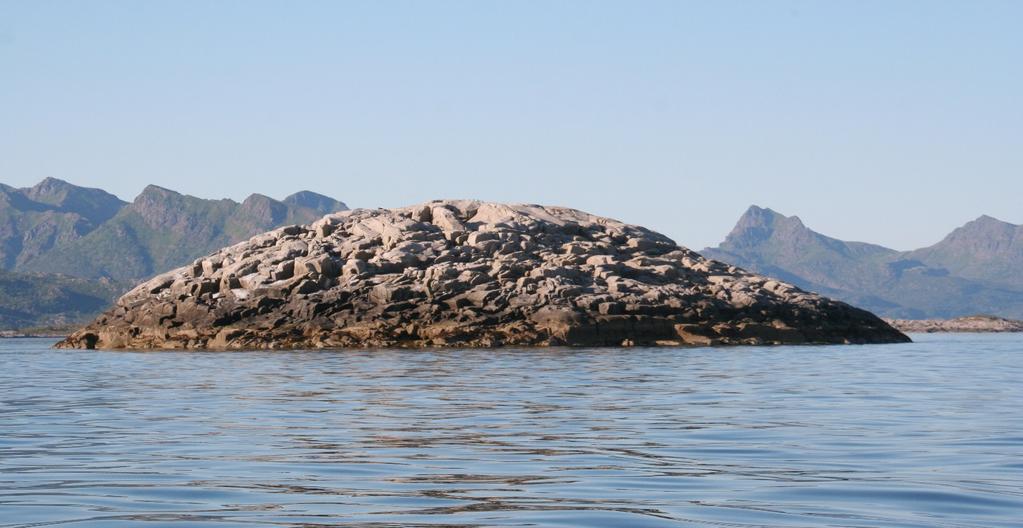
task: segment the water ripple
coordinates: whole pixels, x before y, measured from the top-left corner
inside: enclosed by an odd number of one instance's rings
[[[1023,440],[1017,425],[1023,422],[1023,336],[931,336],[899,346],[702,349],[501,350],[205,353],[53,351],[46,340],[1,340],[0,354],[0,527],[254,526],[315,527],[629,526],[780,527],[1023,527]]]

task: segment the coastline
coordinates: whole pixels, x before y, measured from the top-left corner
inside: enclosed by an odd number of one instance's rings
[[[907,333],[1016,333],[1023,332],[1023,321],[1008,319],[1000,317],[983,315],[977,315],[948,319],[934,319],[914,320],[885,318],[885,321],[900,331]]]
[[[61,339],[65,338],[74,331],[72,328],[62,328],[52,329],[44,328],[42,329],[29,328],[25,329],[14,329],[0,330],[0,339],[36,338],[48,338]]]
[[[917,320],[907,319],[882,318],[891,326],[904,333],[1023,333],[1023,321],[993,316],[967,316],[958,318],[944,319],[923,319]],[[30,328],[28,329],[16,329],[0,330],[0,339],[39,338],[63,339],[73,333],[74,329],[68,328]]]

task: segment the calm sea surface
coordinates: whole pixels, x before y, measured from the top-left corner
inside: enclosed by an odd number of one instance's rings
[[[705,349],[504,350],[209,353],[50,351],[52,340],[0,339],[0,527],[245,526],[332,527],[448,526],[979,527],[1023,526],[1023,335],[962,336],[930,335],[908,345]]]

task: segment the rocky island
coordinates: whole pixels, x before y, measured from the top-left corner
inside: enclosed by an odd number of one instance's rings
[[[568,208],[451,200],[395,209],[360,209],[330,214],[307,226],[288,226],[254,237],[145,282],[121,297],[113,308],[56,346],[70,348],[164,348],[213,349],[363,347],[466,347],[580,345],[591,346],[905,342],[909,338],[869,312],[701,256],[650,230]]]

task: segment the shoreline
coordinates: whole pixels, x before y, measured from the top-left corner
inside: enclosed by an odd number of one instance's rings
[[[885,318],[885,321],[902,332],[911,333],[1016,333],[1023,332],[1023,321],[1008,319],[1000,317],[978,315],[947,319],[929,319],[917,320]]]

